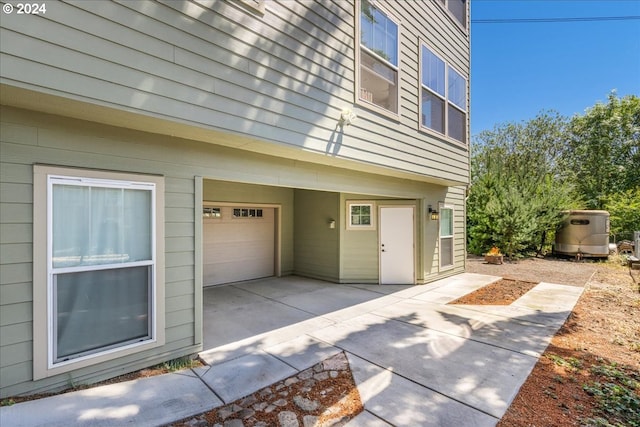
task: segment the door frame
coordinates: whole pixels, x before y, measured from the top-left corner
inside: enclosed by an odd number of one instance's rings
[[[417,281],[416,269],[417,263],[417,244],[416,246],[417,238],[417,227],[416,220],[417,222],[416,214],[418,210],[416,205],[412,204],[408,204],[386,204],[378,205],[377,213],[378,215],[378,258],[379,274],[378,272],[379,279],[378,281],[381,286],[383,284],[382,275],[382,254],[380,244],[381,246],[383,224],[382,215],[382,210],[385,208],[411,208],[413,213],[413,220],[411,224],[412,228],[413,240],[412,255],[413,253],[412,262],[412,284],[416,285]]]

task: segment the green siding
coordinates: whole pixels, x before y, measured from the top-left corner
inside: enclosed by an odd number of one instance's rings
[[[219,143],[264,153],[272,153],[322,164],[343,165],[349,161],[351,169],[416,175],[419,180],[468,183],[468,150],[433,133],[418,131],[419,73],[419,41],[424,41],[468,77],[470,35],[459,29],[436,1],[399,2],[395,0],[382,0],[378,3],[401,21],[400,71],[400,120],[385,119],[361,105],[354,106],[359,120],[339,132],[336,127],[342,108],[353,107],[355,76],[355,1],[270,2],[263,16],[252,14],[233,0],[215,0],[205,5],[199,2],[84,2],[62,3],[44,16],[25,16],[19,20],[3,20],[3,81],[11,87],[37,90],[46,87],[48,93],[139,114],[155,122],[130,120],[123,114],[105,114],[77,105],[69,109],[78,117],[128,127],[205,140],[215,138],[214,131],[234,134]],[[30,107],[51,113],[56,107],[20,96],[18,106],[30,102]],[[28,139],[25,129],[17,127],[7,131],[14,138]],[[242,137],[251,138],[251,145],[237,139]]]
[[[345,231],[345,201],[351,198],[417,204],[417,280],[428,281],[464,270],[464,185],[469,182],[468,149],[432,133],[418,130],[419,74],[419,47],[422,40],[463,73],[469,74],[469,38],[434,1],[379,0],[381,5],[401,21],[400,74],[400,115],[398,120],[387,119],[354,102],[355,69],[354,54],[355,1],[270,1],[264,16],[253,15],[234,1],[214,0],[205,4],[188,0],[184,2],[60,2],[45,15],[2,20],[0,164],[0,396],[52,390],[76,383],[97,381],[199,350],[201,330],[201,230],[198,211],[203,200],[273,204],[280,205],[281,274],[297,273],[337,281],[378,282],[378,232]],[[33,167],[34,163],[164,176],[165,184],[165,300],[166,344],[161,347],[33,382]],[[437,223],[425,219],[426,207],[443,201],[455,205],[455,269],[438,271]],[[343,130],[336,126],[343,108],[353,108],[359,119]],[[328,229],[328,218],[337,219],[336,229]]]
[[[304,190],[295,190],[295,273],[304,276],[339,282],[339,232],[340,228],[339,209],[339,194],[335,193]],[[328,226],[330,220],[336,220],[336,227],[332,229]]]

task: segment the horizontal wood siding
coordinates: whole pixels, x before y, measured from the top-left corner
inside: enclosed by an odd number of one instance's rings
[[[467,147],[419,128],[420,65],[419,54],[421,40],[469,78],[469,38],[436,1],[378,0],[400,23],[400,115],[395,121],[354,102],[356,1],[307,1],[269,0],[262,15],[235,1],[93,1],[59,2],[47,6],[47,14],[1,20],[0,51],[2,98],[0,144],[0,396],[57,389],[74,382],[95,381],[199,350],[199,244],[201,237],[194,209],[201,207],[199,177],[204,177],[204,200],[281,203],[281,258],[283,275],[294,272],[348,281],[378,281],[377,231],[353,232],[344,230],[346,198],[356,196],[372,200],[417,200],[419,218],[425,218],[426,205],[443,201],[455,205],[455,269],[438,271],[437,223],[426,219],[417,226],[422,257],[418,264],[425,282],[465,269],[464,202],[469,166]],[[33,165],[37,163],[164,176],[165,184],[165,297],[166,343],[163,347],[33,382]],[[353,108],[358,117],[352,125],[341,128],[336,125],[344,108]],[[336,215],[336,231],[328,229],[327,215]],[[316,224],[309,228],[302,227],[306,219]],[[301,198],[294,203],[294,188]]]
[[[169,356],[176,356],[195,351],[196,296],[194,211],[196,175],[205,177],[204,198],[225,201],[251,201],[282,204],[283,247],[282,260],[290,259],[291,266],[283,265],[283,274],[294,272],[293,229],[286,231],[294,222],[294,188],[304,187],[320,191],[306,194],[324,194],[331,199],[345,187],[366,192],[405,198],[428,194],[428,189],[447,188],[410,181],[250,153],[219,146],[129,130],[7,107],[1,107],[0,157],[4,191],[0,197],[0,207],[11,214],[1,216],[2,242],[0,284],[0,347],[7,357],[0,360],[0,377],[5,395],[67,386],[69,376],[65,374],[32,383],[31,334],[21,335],[20,331],[32,328],[33,313],[32,298],[32,229],[33,163],[147,174],[162,174],[165,178],[165,264],[166,345],[157,352],[145,352],[72,372],[73,381],[90,381],[146,366]],[[378,262],[365,266],[365,260],[347,265],[355,274],[343,271],[346,276],[375,280]],[[369,252],[373,260],[377,255],[376,234],[372,233],[370,249],[362,249],[359,242],[343,244],[343,251],[357,251],[354,259]],[[331,207],[324,200],[320,205],[323,213],[335,213],[338,227],[343,227],[344,206]],[[321,261],[323,275],[333,270],[336,262],[332,251],[328,249]],[[325,218],[316,215],[318,237],[329,230]],[[330,238],[323,247],[328,248],[333,244]],[[266,181],[274,186],[255,185]]]
[[[333,281],[339,281],[339,193],[334,193],[303,190],[295,190],[294,249],[295,273],[304,276]],[[336,227],[332,229],[328,227],[330,218],[336,221]]]
[[[189,124],[198,128],[221,131],[261,141],[263,145],[244,145],[245,149],[265,152],[272,144],[319,154],[311,159],[317,163],[334,164],[339,160],[355,160],[352,166],[356,170],[366,165],[416,174],[416,179],[449,181],[464,184],[468,182],[468,149],[431,133],[418,130],[419,74],[419,41],[423,40],[467,77],[469,73],[469,38],[437,2],[381,0],[380,4],[401,22],[400,79],[401,96],[399,121],[385,118],[361,106],[354,107],[359,117],[353,125],[341,130],[336,127],[342,109],[353,106],[355,85],[355,1],[267,1],[264,14],[257,14],[234,0],[184,1],[89,2],[57,3],[44,15],[2,20],[2,42],[3,83],[166,120]],[[283,155],[297,157],[294,151]],[[108,120],[97,116],[91,120]]]
[[[425,234],[425,243],[426,251],[434,254],[431,259],[431,263],[425,265],[424,278],[426,282],[434,281],[444,276],[464,272],[465,268],[466,252],[466,220],[465,201],[466,187],[450,187],[446,189],[446,194],[438,201],[453,205],[454,209],[454,268],[440,269],[439,262],[439,248],[438,221],[433,221],[427,222],[427,230]],[[438,204],[435,202],[431,205],[437,209]]]
[[[3,239],[0,245],[0,380],[2,384],[2,396],[68,386],[70,375],[66,374],[32,383],[33,295],[32,272],[33,249],[32,240],[33,163],[55,163],[59,165],[165,175],[165,228],[167,232],[165,278],[165,323],[167,339],[164,347],[75,371],[71,375],[74,381],[91,381],[149,365],[157,361],[192,353],[197,350],[194,340],[194,183],[193,175],[165,162],[148,162],[145,151],[160,149],[175,157],[181,154],[177,148],[161,147],[147,146],[147,150],[136,150],[134,145],[124,144],[120,138],[89,131],[90,125],[82,132],[69,121],[59,120],[37,120],[29,113],[3,108],[0,138],[0,169],[2,173],[0,204],[3,214],[0,219]],[[110,144],[118,149],[106,149]]]

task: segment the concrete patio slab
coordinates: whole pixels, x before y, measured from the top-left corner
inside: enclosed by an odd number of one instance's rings
[[[356,305],[381,298],[385,296],[368,290],[342,285],[335,286],[328,286],[310,292],[286,296],[279,300],[284,304],[289,305],[316,315],[321,315],[330,318],[338,311],[347,308],[352,308]]]
[[[465,306],[466,309],[480,312],[493,314],[510,319],[527,319],[532,322],[540,324],[556,330],[560,328],[564,323],[566,319],[572,310],[562,311],[545,311],[512,305],[508,306],[493,306],[471,305]]]
[[[204,310],[203,319],[204,325],[204,348],[209,349],[232,343],[267,332],[272,331],[313,318],[313,314],[304,311],[275,301],[256,296],[260,299],[249,304],[235,305],[231,302],[222,309],[214,310],[208,308]],[[224,296],[220,296],[219,301],[225,301]],[[279,313],[275,317],[273,313]]]
[[[174,373],[93,388],[26,402],[1,408],[0,425],[15,427],[54,426],[90,426],[94,427],[126,425],[137,426],[157,426],[215,408],[223,404],[191,370],[184,373]]]
[[[347,284],[349,286],[361,289],[367,290],[385,295],[393,294],[404,290],[416,288],[416,285],[390,285],[368,284]]]
[[[350,319],[376,310],[397,302],[403,301],[405,299],[392,295],[379,295],[374,299],[357,304],[352,305],[345,308],[324,314],[322,316],[335,322],[338,322]]]
[[[535,287],[512,304],[515,307],[523,307],[544,312],[551,312],[568,311],[572,310],[584,289],[580,287],[548,283],[542,282]]]
[[[493,426],[504,413],[556,330],[563,324],[583,291],[580,287],[541,283],[510,306],[444,305],[450,301],[500,278],[493,276],[459,274],[427,285],[411,286],[337,285],[299,278],[271,279],[204,289],[204,350],[199,356],[211,366],[194,369],[183,374],[170,374],[66,394],[0,408],[0,421],[3,426],[102,425],[161,425],[200,413],[247,395],[307,368],[341,350],[346,350],[366,411],[351,421],[351,426]]]
[[[429,284],[423,285],[348,285],[350,286],[368,290],[385,295],[393,295],[394,297],[403,299],[410,298],[427,292],[431,292],[436,288]]]
[[[345,425],[348,427],[394,427],[380,418],[379,418],[370,412],[365,410],[359,414],[351,420]]]
[[[335,322],[322,317],[312,317],[312,318],[270,331],[261,333],[220,346],[206,349],[198,354],[207,364],[212,365],[220,363],[242,356],[254,353],[301,336],[308,332],[323,328],[334,324]],[[277,309],[270,315],[275,316],[280,313]],[[209,332],[205,326],[205,337]],[[238,323],[245,319],[235,319]]]
[[[445,396],[399,375],[395,371],[387,370],[353,355],[348,355],[349,361],[355,381],[363,403],[367,411],[376,417],[367,416],[366,421],[373,420],[372,424],[362,424],[358,418],[353,420],[353,426],[365,426],[373,425],[381,419],[386,420],[378,425],[415,426],[457,426],[486,427],[495,426],[499,418],[491,416],[469,406]]]
[[[379,366],[386,368],[423,386],[496,417],[501,416],[517,393],[520,385],[526,378],[537,361],[534,357],[442,332],[406,323],[406,317],[412,317],[413,313],[407,313],[402,320],[390,319],[368,314],[323,329],[311,334],[315,338],[328,342],[366,360],[373,361]]]
[[[431,302],[444,304],[481,288],[500,279],[499,277],[482,275],[468,273],[464,273],[450,278],[444,279],[434,282],[433,286],[430,285],[431,291],[422,293],[414,296],[414,299]]]
[[[446,288],[447,290],[458,289],[476,289],[501,279],[501,276],[496,276],[472,273],[461,273],[456,275],[430,282],[427,286],[433,290],[437,290],[441,288]]]
[[[232,285],[226,286],[220,285],[218,286],[205,287],[203,290],[203,303],[209,310],[214,311],[229,309],[231,307],[236,308],[242,306],[260,302],[264,300],[261,296],[253,292],[248,291]]]
[[[338,348],[307,336],[302,336],[277,345],[265,348],[265,352],[274,356],[300,371],[308,368],[342,351]]]
[[[295,295],[314,291],[315,290],[333,286],[340,286],[340,285],[328,283],[323,281],[298,277],[299,276],[286,276],[288,277],[277,278],[275,277],[238,283],[230,286],[267,298],[274,299],[279,299],[291,295]]]
[[[424,301],[405,300],[376,310],[372,313],[386,318],[393,319],[451,334],[529,355],[537,357],[544,351],[552,335],[556,332],[557,328],[536,322],[535,312],[527,316],[512,318],[480,311],[483,306],[477,306],[478,310],[467,309],[466,306],[436,304]]]
[[[229,403],[297,373],[295,369],[271,355],[260,351],[255,353],[237,358],[211,367],[205,371],[196,371],[201,378],[225,403]]]

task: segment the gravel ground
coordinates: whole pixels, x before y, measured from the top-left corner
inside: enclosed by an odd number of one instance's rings
[[[536,282],[543,282],[576,286],[584,286],[587,281],[593,276],[598,266],[598,262],[589,260],[577,262],[573,260],[569,260],[550,258],[543,259],[539,258],[530,258],[512,262],[505,260],[504,264],[499,265],[486,263],[483,257],[470,255],[467,257],[466,272],[499,276],[505,278]]]

